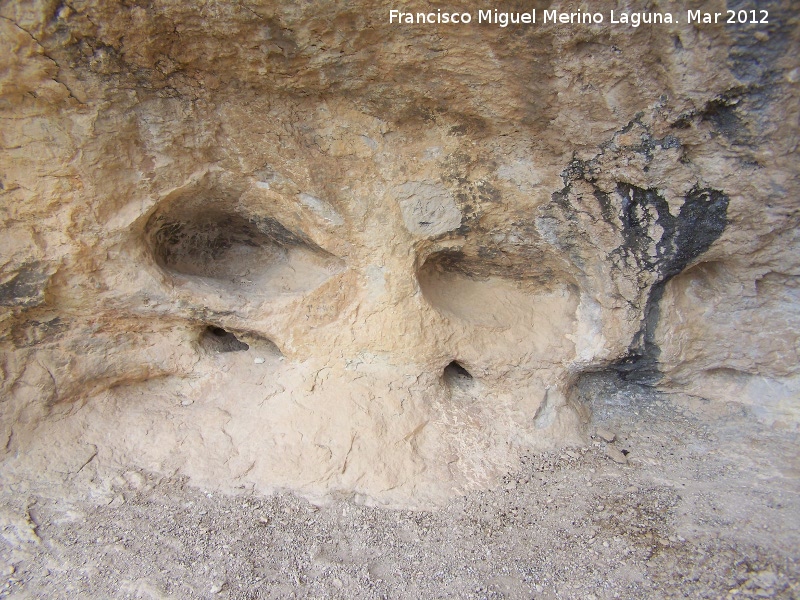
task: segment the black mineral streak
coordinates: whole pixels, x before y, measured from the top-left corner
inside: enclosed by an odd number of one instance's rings
[[[660,378],[658,367],[659,349],[654,340],[655,331],[660,317],[660,304],[667,282],[682,271],[695,259],[702,255],[723,232],[727,223],[728,196],[718,190],[696,187],[689,191],[677,217],[670,214],[666,200],[653,189],[646,190],[627,184],[618,184],[618,191],[623,198],[623,234],[626,240],[625,249],[633,252],[641,266],[658,274],[658,280],[650,289],[641,326],[629,350],[629,355],[614,366],[623,378],[646,383],[656,383]],[[646,208],[654,208],[657,214],[656,223],[662,227],[664,232],[657,246],[657,256],[653,259],[647,256],[646,251],[648,244],[648,223],[642,223],[633,214],[652,214]],[[636,211],[637,206],[643,210]]]
[[[11,279],[0,285],[0,306],[19,307],[29,308],[41,304],[44,300],[44,290],[49,279],[49,275],[40,261],[23,264],[18,271]]]
[[[697,185],[686,193],[683,204],[677,216],[671,214],[666,199],[654,188],[643,188],[624,182],[618,182],[614,193],[605,193],[596,183],[602,167],[599,160],[581,160],[576,158],[561,172],[565,187],[552,195],[551,207],[561,212],[571,230],[561,235],[560,244],[579,268],[583,267],[579,253],[572,252],[576,244],[571,238],[590,236],[578,226],[577,215],[580,209],[572,204],[572,183],[583,180],[594,188],[593,194],[599,205],[602,218],[622,234],[624,243],[609,254],[613,263],[637,273],[654,273],[656,277],[649,290],[640,328],[625,356],[612,367],[623,379],[654,385],[662,378],[657,364],[660,352],[654,338],[660,315],[660,304],[667,282],[701,256],[724,231],[727,223],[728,196],[722,191]],[[638,124],[645,132],[639,144],[625,149],[643,156],[650,162],[656,149],[680,148],[680,141],[670,134],[659,140],[651,136],[647,127],[638,116],[618,133],[626,133]],[[712,118],[724,125],[734,122],[738,117],[720,105]],[[655,256],[650,253],[654,240],[650,237],[654,225],[660,226],[664,232],[656,243]],[[616,151],[615,143],[611,141],[600,146],[601,153]],[[544,218],[558,222],[559,218],[545,214]]]

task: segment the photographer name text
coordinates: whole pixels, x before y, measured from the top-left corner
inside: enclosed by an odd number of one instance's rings
[[[743,25],[748,24],[769,24],[769,14],[767,10],[729,10],[722,12],[707,12],[699,10],[687,10],[681,13],[675,12],[656,12],[652,11],[634,12],[611,10],[609,14],[588,11],[564,12],[556,10],[541,10],[533,9],[523,12],[510,12],[493,9],[479,10],[475,12],[448,12],[443,10],[407,12],[391,9],[389,13],[389,23],[400,25],[421,25],[444,24],[454,25],[483,24],[495,25],[503,28],[514,25],[594,25],[607,24],[627,26],[635,28],[644,25],[652,25],[686,23],[700,25],[727,24]]]

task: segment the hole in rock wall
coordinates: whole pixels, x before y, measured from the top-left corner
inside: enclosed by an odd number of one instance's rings
[[[215,195],[211,189],[168,201],[152,215],[145,226],[146,239],[157,264],[180,283],[201,281],[216,287],[238,292],[246,291],[256,295],[292,294],[315,288],[344,266],[341,261],[298,234],[291,232],[274,218],[246,214],[236,203],[236,198]]]
[[[200,341],[201,347],[213,352],[229,352],[246,351],[250,349],[248,344],[239,340],[234,334],[224,329],[217,326],[209,325],[203,330]]]
[[[472,375],[462,364],[453,359],[443,370],[442,375],[442,381],[449,392],[452,399],[461,402],[470,402],[475,401],[480,393],[480,389]]]
[[[469,257],[453,251],[443,251],[430,255],[418,270],[417,276],[421,291],[427,302],[445,316],[480,326],[503,328],[514,327],[537,328],[543,332],[569,330],[579,299],[578,289],[568,279],[544,267],[534,273],[530,267],[504,267],[478,257]]]
[[[443,379],[448,386],[456,386],[463,387],[472,384],[474,379],[470,372],[457,361],[454,360],[445,367],[443,371]]]
[[[234,333],[216,325],[207,325],[199,332],[199,346],[207,353],[213,354],[250,351],[257,358],[262,358],[272,360],[283,360],[284,355],[275,343],[270,339],[258,333],[250,331],[240,331]]]

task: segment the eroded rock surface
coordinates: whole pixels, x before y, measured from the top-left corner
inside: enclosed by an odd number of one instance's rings
[[[385,3],[196,3],[163,1],[125,5],[91,2],[0,2],[2,146],[0,268],[3,469],[9,478],[32,471],[69,476],[91,461],[183,475],[205,486],[266,490],[284,486],[315,497],[342,489],[385,504],[428,505],[491,482],[515,465],[522,451],[579,441],[589,415],[572,390],[584,374],[610,370],[636,382],[754,406],[764,419],[794,428],[800,413],[798,277],[798,26],[791,2],[769,2],[770,25],[531,27],[390,25]]]

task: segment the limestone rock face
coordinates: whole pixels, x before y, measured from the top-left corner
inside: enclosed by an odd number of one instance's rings
[[[0,273],[1,421],[5,472],[70,476],[90,463],[185,474],[198,484],[229,489],[287,487],[314,497],[340,491],[387,504],[427,505],[492,482],[528,449],[580,442],[588,415],[571,393],[582,374],[610,370],[645,383],[753,405],[768,419],[793,426],[800,415],[800,318],[798,25],[791,1],[769,1],[770,25],[711,25],[596,26],[390,25],[387,2],[184,2],[26,1],[0,1],[0,108],[2,120]],[[567,3],[534,2],[527,8],[568,10]],[[608,13],[614,3],[598,2],[591,9]],[[451,10],[476,11],[466,2]]]

